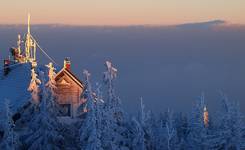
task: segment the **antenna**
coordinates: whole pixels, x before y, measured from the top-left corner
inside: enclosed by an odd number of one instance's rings
[[[26,61],[28,61],[30,57],[30,47],[31,43],[29,42],[31,42],[30,37],[30,15],[28,12],[28,29],[26,37],[25,45],[25,49]]]
[[[36,59],[36,56],[32,56],[36,54],[36,46],[33,42],[32,37],[31,39],[30,26],[30,13],[28,13],[28,28],[26,38],[25,47],[26,61],[32,61]],[[31,51],[33,50],[34,52]]]
[[[18,39],[17,43],[18,49],[18,53],[20,56],[21,52],[21,36],[22,35],[18,34]]]
[[[29,12],[28,15],[28,34],[30,34],[30,17],[31,17]]]

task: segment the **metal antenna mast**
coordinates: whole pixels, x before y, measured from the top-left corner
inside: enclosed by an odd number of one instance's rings
[[[25,48],[25,53],[27,61],[29,60],[30,56],[30,46],[31,42],[30,35],[30,14],[28,14],[28,29],[26,37]]]
[[[36,59],[36,44],[34,40],[32,38],[30,31],[30,14],[28,14],[28,29],[26,37],[25,47],[26,61],[35,61]]]

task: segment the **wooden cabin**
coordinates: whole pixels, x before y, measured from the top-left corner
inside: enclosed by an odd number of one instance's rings
[[[57,88],[55,92],[56,92],[57,96],[57,101],[60,105],[62,109],[62,115],[60,116],[68,116],[73,118],[77,116],[77,110],[81,103],[82,103],[80,99],[82,98],[80,98],[83,93],[85,89],[85,87],[83,83],[71,72],[70,65],[70,60],[66,58],[64,61],[64,65],[63,69],[58,72],[55,77],[56,84]]]

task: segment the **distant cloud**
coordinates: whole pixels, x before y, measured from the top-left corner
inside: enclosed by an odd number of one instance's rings
[[[223,20],[214,20],[210,21],[202,22],[193,23],[189,23],[177,25],[176,27],[185,28],[192,28],[190,29],[199,28],[207,28],[215,26],[220,25],[226,24],[227,22]]]

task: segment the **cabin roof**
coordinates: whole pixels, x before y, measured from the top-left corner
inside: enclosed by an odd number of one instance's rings
[[[64,75],[66,75],[71,79],[80,87],[83,89],[85,88],[85,86],[82,81],[77,78],[72,72],[64,68],[62,69],[56,74],[55,79],[56,81],[61,77]]]

